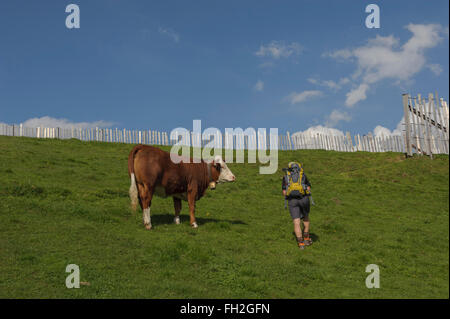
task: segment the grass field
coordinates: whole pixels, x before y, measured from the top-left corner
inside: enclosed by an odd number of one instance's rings
[[[141,209],[132,213],[129,207],[127,157],[132,145],[105,143],[35,139],[0,136],[0,298],[348,298],[449,298],[449,156],[437,156],[434,160],[424,157],[405,158],[401,153],[345,153],[315,150],[279,152],[279,169],[276,175],[258,175],[259,164],[228,164],[238,180],[234,183],[219,185],[215,191],[209,191],[197,204],[198,229],[190,229],[187,204],[183,202],[182,225],[173,224],[173,204],[171,199],[154,198],[151,211],[154,230],[146,231],[143,226]],[[281,196],[281,169],[291,160],[301,161],[310,180],[316,204],[311,211],[311,232],[316,242],[302,252],[297,248],[292,233],[292,223]],[[74,263],[80,267],[81,281],[87,283],[79,289],[66,289],[66,265]],[[380,289],[368,289],[365,285],[367,264],[377,264],[380,268]]]

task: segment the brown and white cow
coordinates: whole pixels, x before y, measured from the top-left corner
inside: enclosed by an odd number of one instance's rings
[[[195,218],[195,202],[201,198],[205,193],[209,185],[214,188],[216,183],[235,181],[235,177],[220,156],[216,156],[214,160],[208,163],[202,160],[200,163],[193,163],[193,160],[175,163],[171,160],[170,153],[164,151],[156,147],[144,145],[137,145],[131,150],[128,160],[128,169],[131,180],[131,184],[129,192],[133,209],[135,211],[138,201],[143,211],[144,227],[150,231],[151,226],[150,208],[152,199],[154,195],[162,197],[172,196],[174,202],[175,214],[174,223],[179,224],[180,222],[181,200],[187,200],[189,205],[190,217],[190,223],[193,228],[198,228]]]

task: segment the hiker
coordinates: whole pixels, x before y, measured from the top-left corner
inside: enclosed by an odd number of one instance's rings
[[[303,249],[312,244],[309,232],[310,226],[309,214],[310,210],[310,203],[309,198],[311,187],[311,185],[304,172],[301,164],[296,162],[290,162],[287,169],[283,169],[286,173],[282,181],[282,192],[288,202],[289,209],[294,225],[294,233],[296,237],[299,249]],[[301,227],[301,222],[303,222],[303,234]]]

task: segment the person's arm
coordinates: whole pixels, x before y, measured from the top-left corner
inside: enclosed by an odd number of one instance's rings
[[[282,181],[282,192],[283,196],[286,196],[286,190],[285,179],[283,176]]]
[[[311,185],[306,175],[307,174],[304,174],[305,180],[305,185],[307,185],[307,190],[310,191],[311,187]]]

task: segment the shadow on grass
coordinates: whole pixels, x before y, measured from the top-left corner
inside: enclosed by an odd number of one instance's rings
[[[320,241],[320,237],[316,234],[312,233],[310,233],[310,237],[313,243],[315,242],[319,242]],[[293,238],[295,240],[297,240],[296,236],[294,232],[292,232]]]
[[[316,234],[312,233],[310,233],[310,236],[313,242],[318,242],[320,241],[320,237]]]
[[[226,220],[210,218],[196,217],[196,222],[200,225],[210,223],[227,223],[235,225],[237,224],[242,225],[246,225],[248,224],[240,220]],[[174,214],[156,214],[151,216],[152,222],[153,225],[164,224],[173,224],[174,222]],[[189,216],[183,215],[179,217],[184,221],[189,220]]]

